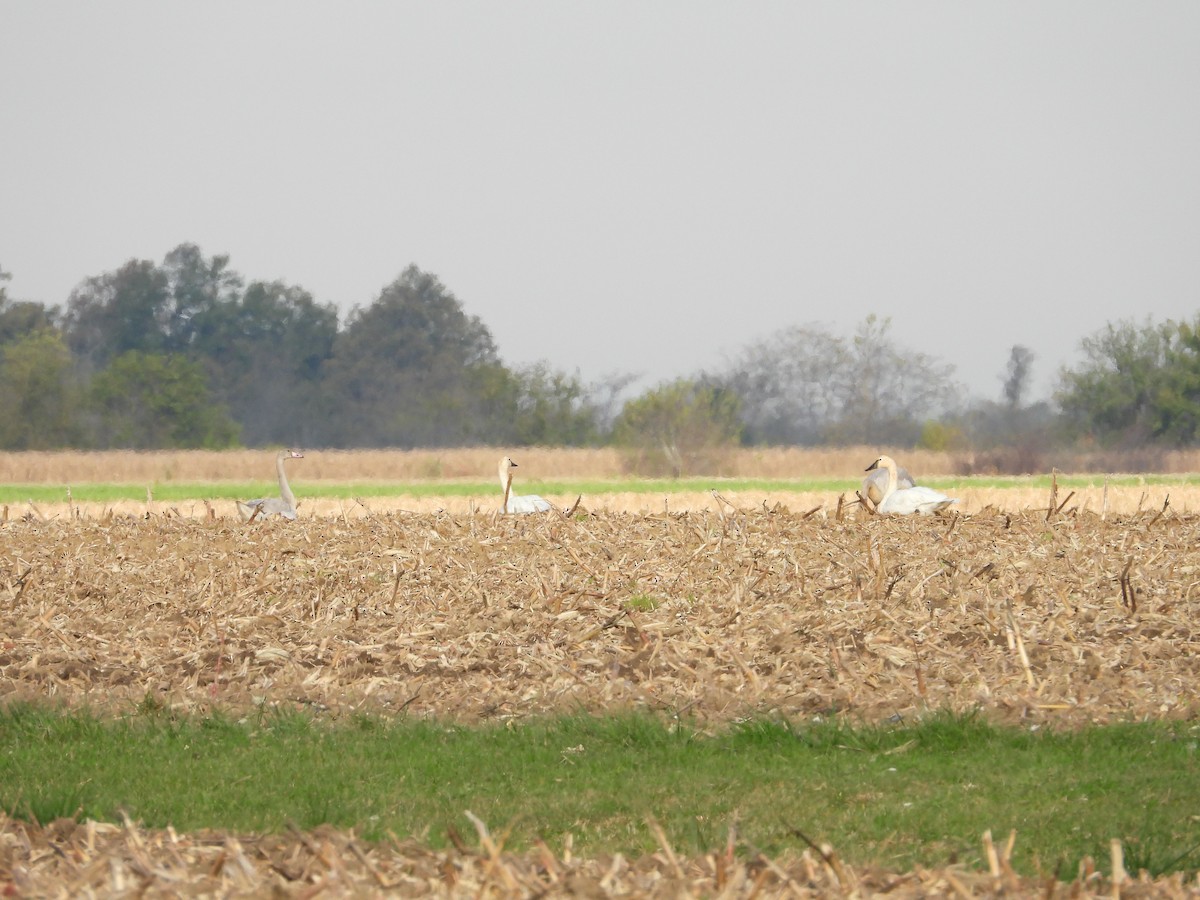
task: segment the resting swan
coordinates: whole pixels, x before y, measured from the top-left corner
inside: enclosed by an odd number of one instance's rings
[[[550,503],[538,495],[512,495],[511,488],[513,476],[511,470],[518,465],[506,456],[499,463],[499,477],[504,499],[500,512],[507,513],[529,513],[547,511],[553,507]]]
[[[296,499],[288,484],[284,469],[284,461],[289,458],[303,458],[303,453],[293,449],[279,450],[276,456],[276,466],[281,497],[275,498],[262,498],[246,501],[236,501],[239,514],[243,521],[248,521],[257,514],[258,519],[274,514],[290,520],[296,520]]]
[[[885,469],[868,470],[867,476],[862,481],[861,493],[868,498],[875,507],[879,505],[886,489],[888,475]],[[897,489],[906,489],[914,487],[916,483],[908,471],[902,466],[897,466]]]
[[[868,467],[866,471],[881,469],[886,472],[887,479],[883,495],[877,506],[877,511],[881,514],[931,514],[947,507],[957,501],[927,487],[913,485],[907,488],[898,488],[898,479],[897,466],[894,460],[887,456],[882,456]]]

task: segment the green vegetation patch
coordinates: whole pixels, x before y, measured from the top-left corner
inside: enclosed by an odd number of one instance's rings
[[[540,837],[559,850],[570,833],[577,853],[648,853],[657,847],[647,819],[659,821],[677,851],[691,855],[722,846],[733,823],[744,844],[774,855],[803,849],[804,837],[829,842],[850,862],[904,868],[955,861],[979,865],[980,835],[989,828],[999,840],[1017,830],[1014,864],[1025,873],[1072,871],[1085,854],[1103,860],[1114,836],[1125,842],[1128,866],[1158,873],[1200,867],[1198,726],[1184,723],[1141,723],[1056,732],[993,726],[976,717],[937,716],[917,724],[851,727],[835,721],[798,725],[758,720],[707,734],[685,724],[636,713],[596,718],[582,715],[478,726],[362,717],[330,724],[297,714],[263,714],[249,719],[177,718],[151,707],[119,721],[20,705],[0,713],[0,805],[9,814],[45,822],[66,815],[118,821],[121,810],[150,827],[271,831],[328,824],[357,830],[368,839],[410,834],[444,846],[450,828],[472,835],[467,809],[509,837],[509,848],[524,849]]]
[[[852,494],[861,484],[860,480],[834,479],[744,479],[695,477],[675,479],[639,479],[531,481],[521,483],[521,492],[592,496],[618,493],[669,494],[707,491],[714,488],[723,492],[807,492]],[[145,500],[149,488],[155,501],[172,502],[203,499],[229,500],[278,495],[278,484],[273,481],[246,482],[166,482],[148,485],[132,483],[87,483],[70,486],[71,498],[79,502],[103,503]],[[351,499],[355,497],[499,497],[498,486],[492,481],[437,480],[400,482],[379,481],[307,482],[296,478],[291,485],[300,498]],[[922,479],[922,483],[940,490],[971,489],[1036,488],[1050,490],[1051,476],[1037,476],[940,478]],[[17,504],[31,500],[36,503],[66,502],[67,486],[50,484],[0,484],[0,503]],[[1200,485],[1200,473],[1183,475],[1125,475],[1109,477],[1110,486]],[[1102,475],[1058,475],[1059,488],[1082,488],[1103,485]]]

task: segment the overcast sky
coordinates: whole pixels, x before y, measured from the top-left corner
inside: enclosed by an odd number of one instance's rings
[[[846,336],[868,315],[891,316],[896,342],[950,362],[972,394],[998,400],[1009,349],[1018,342],[1033,349],[1035,392],[1048,394],[1060,366],[1074,362],[1080,339],[1119,319],[1191,319],[1200,309],[1200,2],[861,3],[547,2],[45,2],[0,0],[0,260],[12,297],[62,305],[79,281],[194,241],[207,255],[226,254],[246,280],[285,280],[344,310],[367,304],[411,262],[436,275],[491,330],[508,364],[548,360],[591,381],[614,372],[642,372],[645,384],[722,366],[748,344],[788,325],[821,323]]]

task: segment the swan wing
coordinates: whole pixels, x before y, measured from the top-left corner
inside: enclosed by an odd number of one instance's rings
[[[553,508],[548,501],[537,495],[509,496],[508,509],[509,513],[530,513],[547,511]]]
[[[958,500],[924,486],[915,486],[910,488],[896,490],[879,505],[879,512],[889,514],[930,514],[948,506]]]

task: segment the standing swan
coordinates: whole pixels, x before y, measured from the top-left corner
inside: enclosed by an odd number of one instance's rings
[[[877,509],[880,514],[931,514],[947,507],[957,501],[927,487],[917,486],[898,488],[897,466],[894,460],[887,456],[881,456],[865,470],[869,472],[878,469],[884,470],[887,475],[887,482]]]
[[[254,517],[263,517],[276,514],[290,520],[296,520],[296,499],[287,482],[284,467],[284,461],[289,458],[303,458],[303,453],[293,449],[279,450],[276,456],[276,464],[280,494],[279,498],[262,498],[246,501],[236,501],[239,514],[244,522]]]
[[[511,487],[513,476],[511,470],[518,465],[506,456],[499,463],[499,477],[504,499],[500,512],[507,513],[529,513],[547,511],[552,509],[552,505],[540,496],[534,495],[511,495]]]

